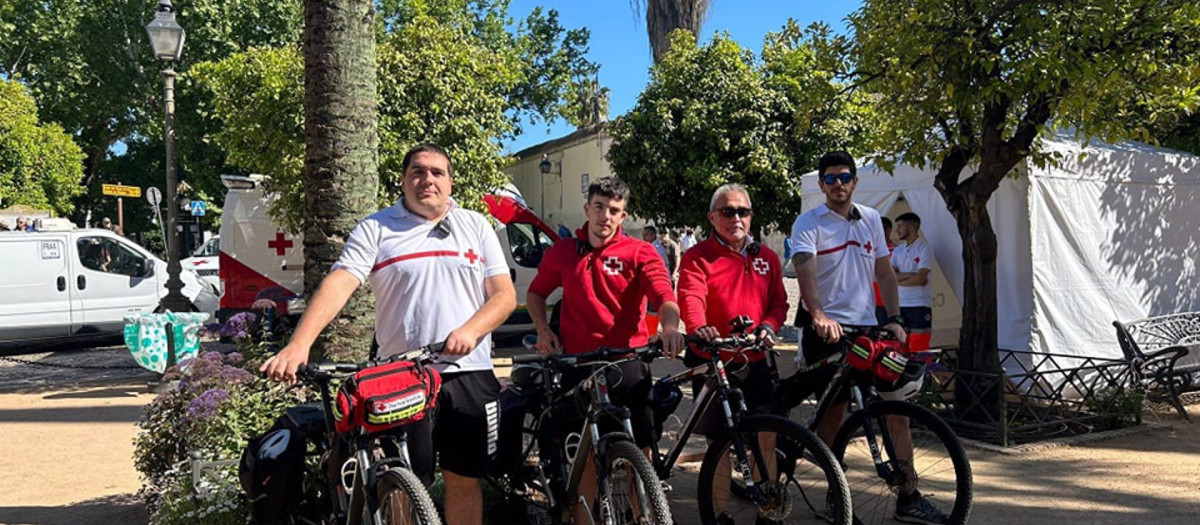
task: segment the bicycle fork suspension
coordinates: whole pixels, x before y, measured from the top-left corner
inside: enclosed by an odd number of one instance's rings
[[[874,422],[868,412],[863,420],[863,430],[870,450],[877,474],[886,482],[889,487],[895,486],[896,480],[892,470],[883,456],[883,451],[894,461],[897,458],[891,436],[886,427],[886,420],[879,431],[883,442],[884,450],[880,450],[879,444],[875,437],[876,433]],[[860,388],[856,386],[851,389],[856,405],[862,410],[867,410],[867,406],[864,402]]]

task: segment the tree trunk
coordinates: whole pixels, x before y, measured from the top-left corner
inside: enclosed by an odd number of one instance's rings
[[[1003,376],[998,357],[998,330],[996,273],[997,241],[986,205],[991,192],[982,195],[960,190],[954,197],[957,205],[951,207],[961,237],[964,268],[962,315],[958,355],[958,373],[955,387],[956,407],[960,418],[981,423],[997,421],[1001,413]]]
[[[306,296],[310,298],[341,253],[345,240],[359,221],[376,210],[378,152],[374,9],[372,0],[306,0],[303,40],[305,63],[305,155],[304,178],[305,204],[304,232]],[[365,287],[361,287],[348,302],[317,343],[318,352],[338,360],[364,359],[372,341],[374,316],[373,301]]]

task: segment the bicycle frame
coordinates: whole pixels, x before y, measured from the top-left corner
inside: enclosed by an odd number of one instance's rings
[[[846,364],[841,362],[845,354],[845,349],[823,359],[801,374],[827,366],[837,366],[835,374],[818,399],[817,406],[806,422],[806,427],[815,432],[818,426],[837,398],[836,393],[844,389],[850,393],[850,400],[858,410],[864,410],[868,408],[870,396],[864,396],[859,381],[863,372],[852,370]],[[877,432],[871,420],[867,417],[863,426],[877,473],[886,483],[894,482],[893,475],[887,468],[875,439]],[[883,443],[888,456],[893,458],[898,457],[890,432],[882,432]]]
[[[722,408],[727,429],[734,429],[742,416],[748,409],[743,398],[739,397],[736,407],[731,403],[730,394],[737,390],[729,382],[724,363],[720,359],[717,352],[713,352],[709,362],[658,380],[662,383],[678,385],[699,375],[706,375],[707,379],[701,389],[674,446],[664,458],[658,448],[654,446],[654,466],[660,479],[668,479],[673,469],[706,410],[712,405],[714,400],[718,400]],[[747,488],[752,490],[756,502],[765,501],[765,496],[755,489],[751,464],[747,460],[746,448],[741,436],[734,432],[733,439],[734,448],[742,470],[743,479],[747,480]],[[767,471],[766,459],[756,447],[754,451],[754,462],[762,473]]]

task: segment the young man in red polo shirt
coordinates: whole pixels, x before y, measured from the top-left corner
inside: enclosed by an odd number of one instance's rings
[[[748,316],[755,324],[756,335],[767,340],[767,346],[774,346],[773,336],[785,321],[788,305],[779,256],[750,237],[752,206],[747,190],[739,184],[725,184],[714,192],[707,215],[714,234],[684,253],[680,268],[678,291],[682,316],[687,327],[696,327],[693,332],[706,340],[731,335],[731,321],[738,316]],[[753,413],[783,413],[774,406],[771,372],[764,354],[751,352],[742,354],[731,351],[722,355],[722,360],[729,364],[728,375],[731,384],[742,391],[748,410]],[[704,415],[696,430],[711,439],[723,432],[723,415],[718,407],[712,405]],[[761,433],[758,437],[770,471],[774,470],[775,435]],[[710,359],[709,354],[689,349],[684,359],[687,366],[696,366]],[[728,487],[726,480],[731,473],[727,455],[718,468],[721,476],[713,487]],[[716,491],[714,495],[716,510],[722,511],[727,507],[729,491]],[[693,384],[693,393],[698,393],[706,378],[698,377]],[[717,523],[734,523],[732,517],[720,512]]]
[[[537,350],[541,353],[584,353],[603,347],[638,347],[650,342],[645,313],[648,299],[656,309],[663,328],[656,337],[661,339],[665,356],[673,357],[683,348],[684,338],[679,331],[680,316],[670,277],[661,257],[650,243],[624,235],[620,225],[627,215],[625,208],[629,195],[627,184],[615,177],[607,177],[590,184],[584,210],[588,220],[573,238],[561,239],[546,251],[525,299],[538,334]],[[639,359],[620,364],[621,381],[610,381],[610,395],[614,402],[630,410],[634,442],[645,451],[654,445],[653,417],[648,402],[652,379],[648,365]],[[560,317],[560,334],[554,333],[547,320],[546,298],[558,287],[563,287]],[[587,494],[593,491],[594,476],[585,470],[580,493]],[[586,522],[586,516],[577,509],[577,522]],[[583,380],[579,377],[564,380]]]

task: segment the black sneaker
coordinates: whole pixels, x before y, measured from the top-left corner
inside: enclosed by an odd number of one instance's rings
[[[898,521],[908,523],[931,525],[942,525],[948,523],[948,517],[933,505],[917,491],[904,502],[898,500],[894,518]]]
[[[727,512],[723,512],[717,516],[716,521],[716,525],[735,525],[735,523],[731,516]]]

